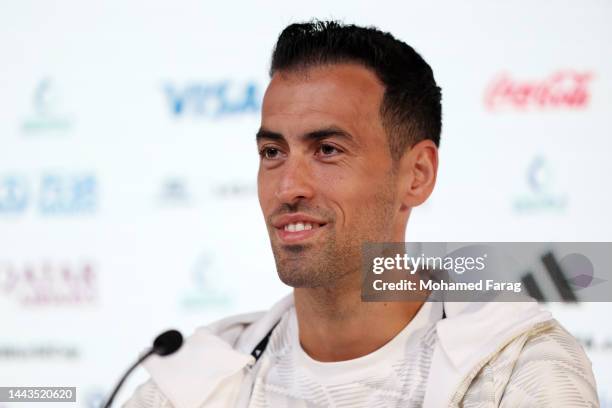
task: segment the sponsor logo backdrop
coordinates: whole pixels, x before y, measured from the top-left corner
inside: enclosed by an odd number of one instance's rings
[[[286,23],[318,17],[378,26],[414,46],[431,64],[444,93],[444,124],[439,181],[431,200],[413,212],[406,239],[412,241],[612,241],[612,194],[609,183],[612,124],[612,61],[608,54],[612,3],[594,0],[575,5],[568,2],[410,2],[312,2],[291,4],[276,1],[235,3],[179,2],[37,2],[28,0],[0,5],[0,258],[0,385],[78,386],[77,407],[95,407],[117,378],[159,331],[175,326],[187,334],[200,325],[229,314],[265,308],[290,290],[278,281],[256,195],[257,154],[254,142],[272,45]],[[582,341],[594,365],[603,407],[612,400],[612,327],[607,323],[612,307],[605,303],[552,304],[547,307]],[[118,399],[123,401],[147,375],[140,370]]]

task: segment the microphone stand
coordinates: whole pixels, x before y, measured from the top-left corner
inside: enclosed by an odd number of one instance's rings
[[[136,362],[132,364],[122,377],[113,390],[103,408],[110,408],[115,397],[121,387],[127,378],[135,368],[139,365],[150,356],[155,353],[155,348],[150,348],[146,353],[142,354]]]

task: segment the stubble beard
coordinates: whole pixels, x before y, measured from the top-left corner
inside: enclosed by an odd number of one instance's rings
[[[277,243],[272,245],[274,256],[279,277],[283,283],[294,288],[323,288],[335,291],[339,289],[349,290],[353,287],[360,288],[362,261],[362,247],[365,242],[387,242],[391,236],[393,209],[393,204],[396,192],[387,186],[376,193],[370,205],[364,205],[358,217],[360,229],[345,233],[345,239],[340,240],[334,228],[334,223],[325,226],[331,230],[325,232],[325,241],[317,244],[298,244],[282,247]]]
[[[351,247],[339,246],[334,233],[324,243],[316,246],[312,244],[285,246],[281,248],[274,247],[273,251],[279,277],[283,283],[294,288],[332,288],[344,277],[356,269],[355,260],[355,254]]]

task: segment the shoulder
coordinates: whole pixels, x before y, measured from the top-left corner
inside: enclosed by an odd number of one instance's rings
[[[593,375],[591,363],[578,341],[554,319],[541,328],[534,330],[509,344],[494,358],[483,367],[470,386],[464,400],[464,407],[475,406],[471,403],[481,402],[484,395],[496,406],[509,407],[599,407],[595,380]]]
[[[576,339],[555,320],[552,325],[547,329],[529,336],[523,347],[514,367],[504,394],[504,399],[520,398],[520,400],[531,400],[536,406],[551,407],[577,406],[584,407],[599,406],[596,385],[592,370],[592,365],[583,349]]]

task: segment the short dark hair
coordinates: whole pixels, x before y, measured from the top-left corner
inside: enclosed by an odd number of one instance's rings
[[[411,145],[425,139],[430,139],[439,147],[441,128],[441,90],[437,85],[431,68],[415,50],[405,43],[396,39],[389,33],[381,31],[374,27],[362,27],[354,25],[345,25],[336,21],[315,21],[291,24],[282,31],[275,46],[271,60],[270,76],[279,71],[289,71],[336,63],[358,63],[373,71],[385,87],[384,97],[380,108],[381,119],[387,135],[392,158],[397,161]]]

